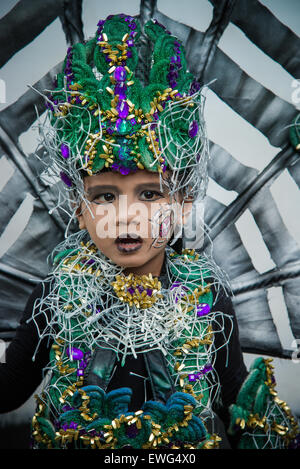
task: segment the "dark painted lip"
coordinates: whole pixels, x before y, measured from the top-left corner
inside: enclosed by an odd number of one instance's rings
[[[142,238],[140,236],[128,233],[124,233],[117,237],[115,241],[117,243],[122,242],[122,240],[127,239],[133,240],[131,241],[133,242],[142,242]]]
[[[121,243],[120,241],[118,242],[116,241],[117,248],[120,252],[128,254],[131,253],[138,251],[142,246],[142,242],[138,241],[136,243],[135,241],[136,246],[132,247],[128,248],[130,247],[121,246],[120,243]],[[132,243],[133,244],[134,244],[134,242]]]

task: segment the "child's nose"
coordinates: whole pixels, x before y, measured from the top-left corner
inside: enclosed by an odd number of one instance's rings
[[[127,197],[123,199],[120,198],[120,202],[117,211],[117,217],[116,221],[119,231],[126,230],[131,232],[135,232],[141,235],[141,232],[147,232],[147,228],[148,212],[147,207],[142,202],[130,199],[130,197]]]

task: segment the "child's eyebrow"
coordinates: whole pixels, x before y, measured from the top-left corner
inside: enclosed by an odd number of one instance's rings
[[[153,183],[149,182],[150,183],[145,182],[145,183],[138,184],[135,188],[136,192],[140,191],[142,189],[146,189],[144,188],[156,190],[160,192],[161,192],[161,187],[159,183],[151,182]],[[162,188],[163,190],[164,192],[164,188]]]
[[[121,193],[119,186],[102,184],[100,185],[93,186],[87,189],[87,195],[90,197],[97,193],[101,190],[102,191],[113,191],[119,194]],[[135,186],[135,192],[139,192],[141,190],[150,189],[155,190],[159,192],[161,192],[161,187],[159,183],[151,182],[144,182],[146,183],[141,183]],[[167,193],[167,188],[163,187],[163,193]]]
[[[100,191],[114,191],[118,193],[120,193],[120,191],[118,187],[113,185],[109,185],[101,184],[102,185],[93,186],[87,189],[87,195],[90,196],[91,196]]]

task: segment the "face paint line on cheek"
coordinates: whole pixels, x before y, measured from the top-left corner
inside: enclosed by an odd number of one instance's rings
[[[159,248],[166,244],[170,238],[172,233],[174,216],[172,208],[163,207],[158,210],[154,215],[153,219],[149,220],[153,229],[152,232],[152,236],[154,239],[151,246],[155,248]]]

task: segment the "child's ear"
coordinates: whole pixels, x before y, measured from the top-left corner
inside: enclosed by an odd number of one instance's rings
[[[81,206],[80,206],[76,208],[75,213],[77,219],[79,224],[79,227],[81,230],[86,229],[86,225],[85,220],[83,215]]]

